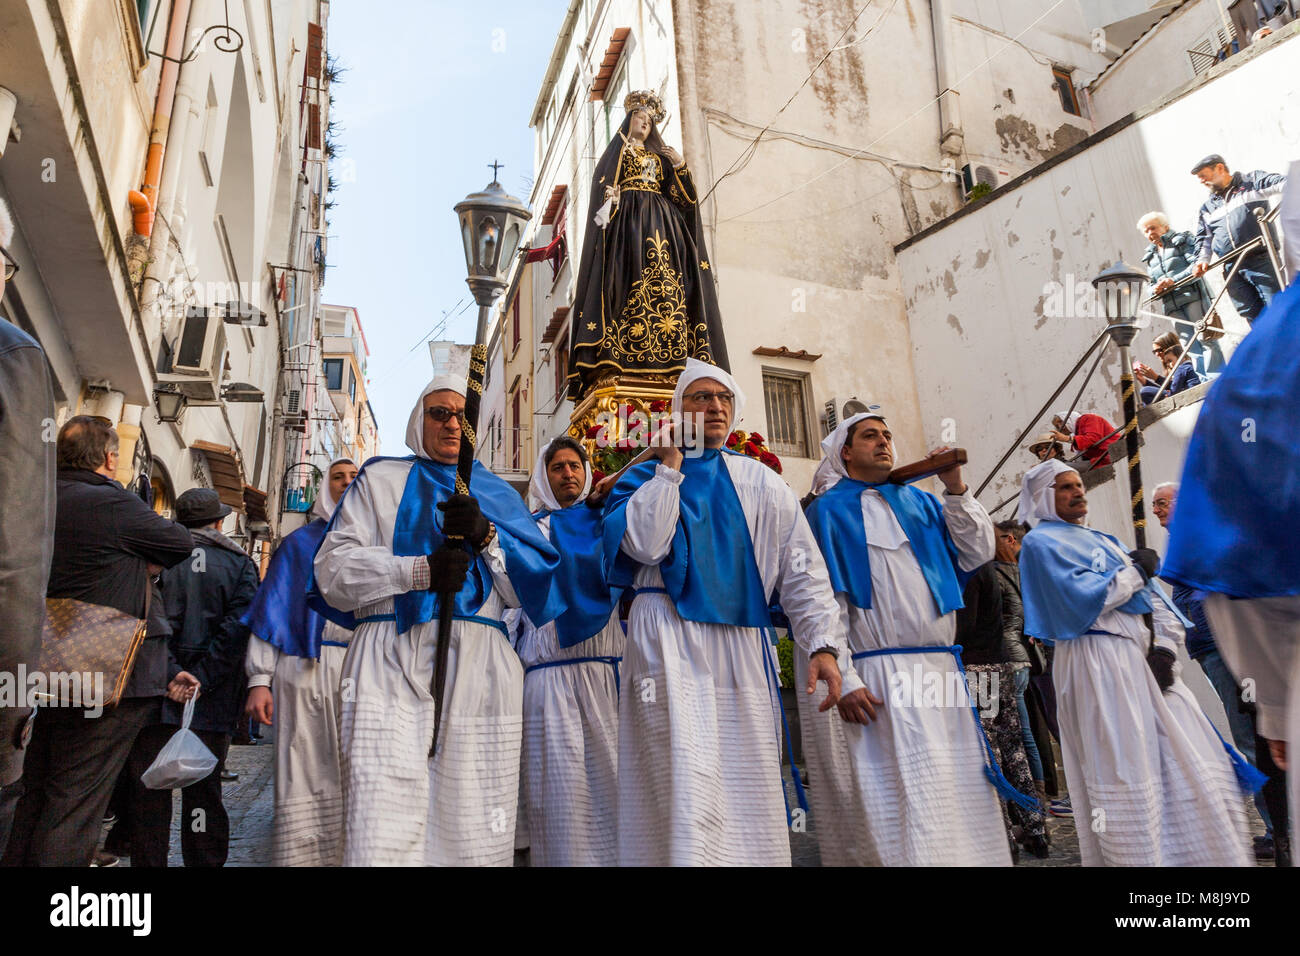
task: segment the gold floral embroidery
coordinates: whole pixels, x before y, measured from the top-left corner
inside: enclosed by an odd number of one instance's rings
[[[633,142],[622,152],[619,172],[616,180],[622,190],[660,192],[660,184],[663,179],[662,165],[658,155]]]
[[[686,309],[685,283],[681,274],[674,268],[668,240],[657,232],[646,240],[645,258],[641,274],[632,287],[619,319],[607,326],[598,350],[611,357],[620,368],[655,368],[684,362],[686,357],[708,358],[708,333],[706,322],[692,323]]]

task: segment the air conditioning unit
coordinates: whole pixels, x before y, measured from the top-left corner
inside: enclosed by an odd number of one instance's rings
[[[837,411],[837,401],[834,397],[824,403],[824,409],[823,420],[826,434],[829,434],[837,428],[839,423],[839,417]]]
[[[227,348],[225,328],[220,318],[204,307],[188,307],[182,323],[180,333],[174,345],[171,373],[159,375],[159,382],[174,384],[192,402],[215,402],[219,400],[219,386],[225,363]]]
[[[302,433],[306,432],[307,415],[302,406],[302,390],[296,389],[285,389],[283,396],[282,403],[283,423],[285,427]]]

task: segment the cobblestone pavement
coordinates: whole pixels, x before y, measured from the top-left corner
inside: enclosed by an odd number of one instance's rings
[[[264,737],[256,746],[231,746],[227,762],[228,769],[239,774],[239,780],[225,784],[223,792],[231,827],[231,838],[228,866],[270,866],[273,801],[273,769],[274,741],[271,728],[263,728]],[[1049,817],[1047,826],[1051,845],[1051,855],[1043,861],[1023,853],[1017,865],[1032,867],[1078,867],[1081,863],[1077,834],[1073,819]],[[794,866],[821,866],[815,817],[806,817],[806,831],[791,833],[791,857]],[[182,866],[179,841],[180,801],[175,797],[169,866]],[[783,767],[784,781],[790,808],[798,806],[788,767]],[[1252,805],[1249,809],[1252,834],[1259,835],[1265,830]],[[526,858],[521,854],[517,864],[526,865]]]

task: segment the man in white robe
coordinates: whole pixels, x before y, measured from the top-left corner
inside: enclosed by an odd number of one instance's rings
[[[860,682],[836,663],[845,644],[822,561],[794,494],[770,468],[751,458],[719,451],[743,411],[744,397],[731,375],[716,367],[689,359],[674,391],[673,411],[702,420],[703,446],[684,459],[680,446],[654,446],[655,460],[631,468],[612,490],[604,515],[604,538],[611,583],[634,585],[620,696],[618,837],[620,865],[790,865],[790,852],[780,767],[778,671],[769,636],[768,600],[778,590],[796,642],[814,655],[805,693],[824,679],[830,689],[821,706],[827,710],[839,700],[841,684],[857,704]],[[745,623],[717,623],[714,617]]]
[[[461,437],[465,379],[442,375],[423,390],[409,418],[406,442],[417,458],[369,460],[341,503],[315,560],[315,583],[321,598],[355,625],[342,677],[340,742],[344,792],[344,865],[508,865],[512,864],[520,764],[523,670],[501,623],[503,609],[519,604],[518,594],[545,593],[556,559],[515,491],[476,462],[469,497],[451,494]],[[456,594],[437,756],[429,758],[436,712],[431,687],[439,629],[436,596],[448,588]],[[474,559],[441,547],[444,533],[466,538],[476,551]],[[549,620],[539,603],[537,618]]]
[[[1243,796],[1228,750],[1173,669],[1178,646],[1184,638],[1182,621],[1170,602],[1113,537],[1086,527],[1087,503],[1080,475],[1062,462],[1051,459],[1025,473],[1017,517],[1034,527],[1025,538],[1020,559],[1026,633],[1055,644],[1053,670],[1062,753],[1072,800],[1083,865],[1188,866],[1243,866],[1252,863]],[[1155,640],[1142,617],[1150,613]]]
[[[823,864],[877,866],[1010,865],[1011,859],[996,788],[990,782],[985,738],[953,649],[961,590],[958,571],[970,571],[993,559],[994,537],[991,519],[962,480],[960,467],[938,474],[946,489],[941,505],[923,491],[884,484],[896,463],[892,435],[883,416],[874,411],[851,416],[823,441],[822,495],[809,506],[808,517],[832,571],[836,607],[846,629],[854,667],[868,691],[886,702],[850,724],[800,708],[805,750],[809,766],[813,820]],[[910,526],[910,513],[926,516],[912,528],[919,541],[911,541],[886,494],[895,499]],[[948,585],[943,608],[929,579],[941,572]],[[998,705],[1015,704],[1010,687],[998,689]],[[796,677],[802,681],[807,658],[796,654]],[[932,550],[919,545],[923,533],[931,536]]]
[[[539,526],[560,552],[556,575],[568,575],[574,588],[590,578],[590,597],[597,610],[605,611],[602,625],[586,636],[593,614],[571,626],[564,616],[537,629],[526,615],[521,615],[518,651],[524,666],[524,788],[533,866],[611,866],[617,863],[617,792],[619,679],[625,639],[617,608],[617,594],[606,586],[599,553],[600,513],[584,503],[591,488],[591,468],[582,447],[569,437],[555,438],[539,455],[529,484]]]
[[[350,632],[307,608],[304,591],[315,551],[339,499],[359,471],[351,459],[341,458],[331,462],[311,512],[314,520],[286,537],[273,556],[266,577],[244,621],[252,629],[244,668],[250,682],[245,713],[262,724],[275,726],[274,801],[272,832],[272,863],[276,866],[336,866],[342,863],[343,806],[338,747],[339,685]]]

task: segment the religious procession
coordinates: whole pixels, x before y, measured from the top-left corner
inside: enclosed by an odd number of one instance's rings
[[[1288,771],[1288,741],[1300,739],[1300,443],[1300,140],[1299,7],[1287,0],[1068,0],[706,4],[698,0],[578,0],[463,12],[432,41],[446,4],[390,3],[405,27],[323,0],[281,8],[179,0],[97,4],[3,0],[0,76],[0,319],[0,862],[5,867],[995,867],[1195,868],[1215,891],[1246,886],[1226,868],[1293,867],[1300,784]],[[73,886],[50,925],[105,926]],[[1153,918],[1148,897],[1125,892],[1103,918]],[[1213,925],[1251,925],[1228,906]]]

